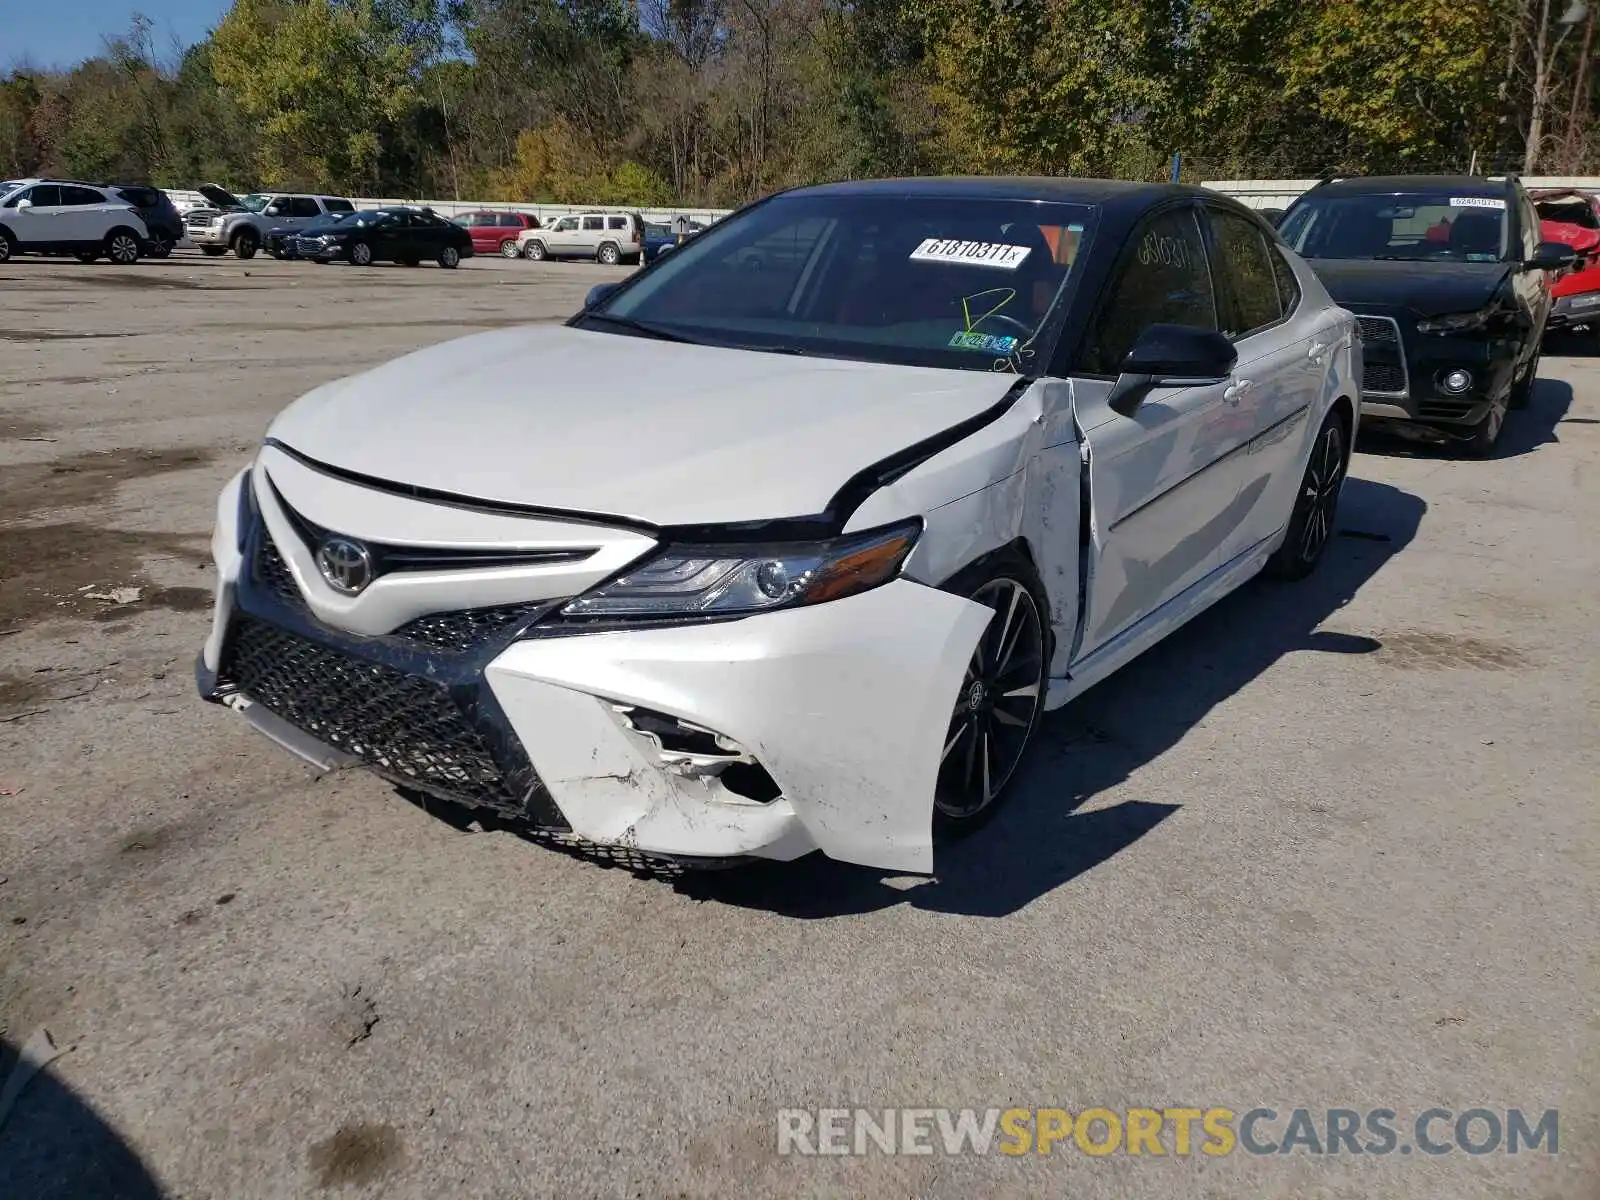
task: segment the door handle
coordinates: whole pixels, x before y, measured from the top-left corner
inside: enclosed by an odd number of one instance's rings
[[[1232,384],[1224,390],[1223,399],[1228,404],[1237,405],[1246,393],[1254,387],[1254,383],[1248,379],[1244,379]]]

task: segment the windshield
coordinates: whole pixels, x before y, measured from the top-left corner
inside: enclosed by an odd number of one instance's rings
[[[1536,201],[1536,209],[1542,220],[1589,229],[1600,229],[1600,221],[1590,203],[1581,198],[1569,198],[1560,200],[1546,200]]]
[[[1424,261],[1493,262],[1504,258],[1506,245],[1506,200],[1498,197],[1456,195],[1445,192],[1308,196],[1293,207],[1279,226],[1281,235],[1296,252],[1309,259],[1391,259]]]
[[[249,212],[260,213],[273,198],[270,194],[250,194],[240,198],[240,206]]]
[[[325,224],[330,223],[350,224],[360,226],[372,226],[392,218],[394,214],[387,210],[362,210],[345,214],[341,214],[324,221]]]
[[[1032,344],[1064,305],[1064,296],[1086,241],[1093,210],[1085,206],[983,198],[812,195],[778,196],[705,231],[579,320],[584,328],[611,328],[715,345],[938,367],[1030,371],[1043,365]]]

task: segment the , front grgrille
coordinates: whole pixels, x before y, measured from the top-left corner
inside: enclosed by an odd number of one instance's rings
[[[1357,323],[1363,341],[1369,344],[1389,343],[1397,345],[1399,341],[1397,324],[1392,318],[1365,316],[1358,316]]]
[[[467,652],[497,634],[508,631],[519,622],[530,619],[549,607],[550,600],[433,613],[415,618],[386,636],[400,638],[434,648],[455,652]],[[294,578],[270,535],[262,527],[254,560],[254,578],[281,601],[297,611],[305,611],[307,606]]]
[[[373,560],[374,576],[400,571],[456,570],[515,566],[563,564],[581,562],[596,553],[596,547],[503,548],[433,546],[378,542],[362,538],[364,546]],[[294,509],[274,487],[273,491],[283,511],[306,545],[313,547],[336,535],[333,531],[312,521]]]
[[[409,783],[465,804],[486,806],[515,815],[523,812],[522,799],[510,790],[481,733],[471,724],[444,685],[382,664],[359,659],[241,614],[231,634],[221,675],[249,698],[316,739],[356,757],[396,782]]]
[[[491,637],[548,608],[548,602],[536,602],[435,613],[416,618],[402,626],[391,635],[448,651],[465,652]]]
[[[1385,316],[1357,315],[1357,321],[1363,344],[1364,360],[1362,391],[1365,395],[1403,397],[1409,392],[1409,383],[1398,324],[1394,318]]]
[[[256,580],[270,589],[277,598],[297,609],[303,609],[305,604],[297,584],[271,537],[263,528],[260,532],[254,567]]]
[[[1406,391],[1406,376],[1404,368],[1398,365],[1378,362],[1366,361],[1364,365],[1362,389],[1363,393],[1378,394],[1403,395]]]
[[[1453,399],[1449,398],[1437,398],[1424,401],[1419,405],[1419,415],[1424,418],[1447,420],[1463,420],[1478,401],[1470,398]]]

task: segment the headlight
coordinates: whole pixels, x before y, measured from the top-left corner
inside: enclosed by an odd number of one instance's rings
[[[1438,334],[1468,332],[1483,328],[1495,317],[1499,310],[1498,304],[1493,304],[1474,312],[1443,315],[1419,320],[1416,326],[1418,332]]]
[[[670,546],[640,565],[570,602],[560,611],[567,617],[660,617],[694,615],[737,615],[817,603],[859,593],[894,579],[921,531],[920,520],[819,542],[764,545]]]

